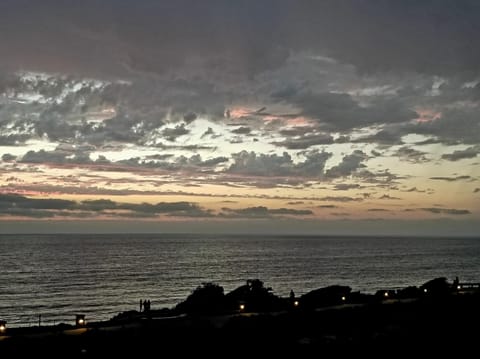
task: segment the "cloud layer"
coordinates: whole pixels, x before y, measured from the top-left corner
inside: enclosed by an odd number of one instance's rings
[[[480,207],[471,195],[478,193],[480,140],[480,48],[474,45],[480,36],[480,5],[475,1],[442,2],[434,1],[298,1],[270,0],[242,3],[219,0],[205,3],[192,0],[168,1],[85,0],[74,5],[61,1],[5,0],[0,5],[0,168],[3,217],[24,215],[28,217],[119,215],[139,218],[174,217],[235,218],[310,217],[325,219],[335,216],[363,219],[413,215],[480,218]],[[231,197],[239,202],[227,209],[219,203]],[[326,214],[327,210],[338,204],[344,206],[338,211]],[[88,195],[91,200],[64,196]],[[120,201],[106,196],[128,196]]]

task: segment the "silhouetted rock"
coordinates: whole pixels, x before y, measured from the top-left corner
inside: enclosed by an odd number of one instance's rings
[[[445,277],[440,277],[431,280],[425,283],[420,287],[426,294],[431,295],[444,295],[450,293],[452,288]]]
[[[417,298],[421,296],[424,293],[423,290],[415,286],[411,286],[398,290],[397,291],[397,296],[399,299],[412,298]]]
[[[225,301],[224,288],[214,283],[203,283],[202,286],[197,287],[185,301],[176,306],[176,311],[183,313],[220,313],[225,311]]]
[[[265,287],[262,281],[258,279],[254,279],[252,280],[247,280],[246,284],[237,288],[226,295],[228,306],[231,310],[240,310],[252,312],[255,311],[260,312],[264,312],[280,310],[285,308],[286,304],[285,300],[274,295],[271,288]],[[243,307],[239,306],[243,305]]]
[[[347,299],[351,292],[351,288],[348,286],[333,285],[311,291],[301,296],[300,301],[300,305],[304,308],[315,308],[327,306],[340,304],[345,303]]]

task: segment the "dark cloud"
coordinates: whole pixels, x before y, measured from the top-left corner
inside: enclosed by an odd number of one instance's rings
[[[271,155],[259,154],[252,152],[243,151],[232,155],[234,163],[229,167],[228,172],[238,174],[261,176],[286,176],[293,173],[293,161],[290,155],[285,152],[280,156],[276,154]]]
[[[407,192],[413,192],[424,193],[427,191],[418,189],[416,187],[412,187],[404,191]]]
[[[460,143],[469,144],[478,144],[480,140],[480,120],[478,108],[461,107],[461,108],[448,109],[442,112],[441,117],[430,121],[411,123],[405,126],[400,130],[405,134],[411,133],[435,136],[438,141],[448,144],[456,144]]]
[[[19,217],[42,218],[50,218],[55,217],[55,213],[52,211],[42,210],[38,210],[26,208],[4,208],[0,207],[0,216],[3,217],[9,217],[13,216],[15,217],[19,216]]]
[[[185,128],[185,124],[180,124],[172,128],[165,128],[162,132],[162,136],[164,136],[167,140],[172,142],[176,140],[180,136],[188,134],[190,132],[189,130]]]
[[[400,148],[393,154],[396,156],[405,161],[407,161],[413,163],[422,163],[427,162],[430,160],[425,156],[426,154],[427,153],[408,147],[404,146]]]
[[[352,189],[357,189],[361,187],[359,184],[346,184],[342,183],[340,184],[336,184],[334,187],[335,190],[340,191],[346,191]]]
[[[46,151],[42,149],[38,151],[29,150],[22,158],[20,162],[25,163],[35,163],[40,164],[44,163],[49,164],[90,164],[94,163],[90,158],[89,151],[84,151],[79,148],[64,149],[66,148],[57,147],[54,151]]]
[[[405,122],[417,117],[416,113],[404,107],[404,105],[393,100],[386,100],[380,101],[367,107],[359,105],[350,95],[343,93],[323,93],[315,94],[309,91],[304,92],[293,89],[288,89],[276,92],[271,95],[273,99],[289,103],[301,109],[302,114],[316,119],[321,123],[326,124],[329,128],[339,130],[346,130],[368,126],[375,124]]]
[[[238,128],[231,131],[232,133],[237,134],[250,134],[252,130],[250,127],[242,126]]]
[[[299,216],[308,215],[313,215],[313,212],[310,210],[299,210],[287,208],[281,208],[277,209],[270,209],[269,212],[275,215],[296,215],[294,216],[301,215]]]
[[[0,194],[0,215],[5,216],[16,216],[40,218],[44,218],[53,217],[61,211],[70,211],[74,210],[76,206],[76,202],[67,200],[55,199],[43,199],[29,198],[15,194]]]
[[[296,165],[296,171],[300,174],[306,176],[322,177],[324,174],[324,170],[327,160],[331,158],[332,154],[327,152],[321,151],[310,151],[305,156],[306,158],[304,162],[301,162]]]
[[[310,210],[299,210],[287,208],[272,209],[262,206],[255,207],[251,207],[239,209],[221,208],[226,214],[227,216],[242,217],[251,217],[262,218],[269,217],[277,215],[298,216],[312,215],[314,213]]]
[[[158,163],[157,166],[172,170],[185,169],[192,169],[200,167],[201,168],[210,167],[214,167],[229,160],[227,157],[216,157],[205,160],[204,161],[200,155],[197,154],[190,157],[182,156],[177,157],[174,162],[164,163]]]
[[[380,197],[379,198],[379,199],[394,200],[401,200],[401,198],[388,195],[389,194],[385,194]]]
[[[188,124],[192,123],[196,118],[197,120],[197,116],[196,114],[192,112],[187,112],[183,117],[184,121]]]
[[[457,215],[467,215],[472,213],[468,210],[464,209],[453,209],[441,208],[433,207],[431,208],[420,208],[421,210],[429,212],[436,214],[440,214]]]
[[[409,131],[404,131],[404,128],[400,126],[386,126],[376,133],[372,135],[362,136],[352,141],[354,143],[378,143],[384,145],[398,145],[403,144],[401,137]]]
[[[202,139],[208,136],[210,136],[214,137],[215,135],[215,133],[211,127],[207,127],[209,128],[203,133],[201,137]]]
[[[279,129],[279,134],[283,136],[289,137],[293,137],[297,136],[302,137],[311,134],[315,132],[315,128],[314,127],[306,126],[295,126],[297,127],[289,128],[284,128],[280,130]]]
[[[91,211],[98,212],[106,210],[110,210],[117,209],[119,205],[115,202],[110,200],[103,199],[99,199],[101,200],[88,200],[82,201],[80,207],[85,210]]]
[[[289,154],[285,152],[280,156],[276,154],[269,155],[265,154],[259,154],[252,152],[243,151],[238,153],[232,154],[233,164],[227,170],[228,173],[251,176],[262,176],[266,177],[285,176],[323,177],[326,161],[331,157],[331,153],[316,151],[312,151],[304,154],[305,160],[295,164]]]
[[[475,147],[470,147],[464,150],[457,150],[452,153],[442,155],[441,158],[444,159],[451,161],[457,161],[463,159],[475,158],[480,152],[480,146],[473,146]]]
[[[317,200],[319,200],[323,201],[342,202],[358,202],[363,201],[363,198],[354,197],[342,196],[325,196],[327,197],[322,197]]]
[[[367,155],[363,151],[359,150],[355,150],[352,154],[344,156],[341,162],[337,165],[332,167],[326,171],[326,176],[331,177],[337,177],[348,176],[352,174],[361,168],[365,168],[366,167],[362,162],[367,159]]]
[[[440,2],[431,0],[419,2],[376,1],[372,2],[344,1],[306,2],[274,1],[250,2],[246,4],[233,4],[229,1],[216,1],[214,6],[204,6],[195,1],[156,2],[144,0],[133,3],[107,0],[101,2],[86,0],[73,6],[59,0],[41,4],[33,1],[3,1],[0,10],[0,21],[2,28],[0,42],[7,49],[1,61],[6,65],[47,70],[94,74],[129,74],[133,73],[160,74],[194,60],[201,66],[216,66],[249,76],[283,64],[290,51],[310,50],[327,54],[345,63],[350,63],[363,72],[394,71],[408,71],[433,74],[449,74],[453,72],[479,73],[480,51],[474,45],[479,33],[479,5],[474,1],[464,1],[460,3]]]
[[[372,212],[389,212],[389,210],[381,208],[370,208],[368,209],[367,210],[367,211]]]
[[[5,154],[3,154],[1,158],[2,158],[2,161],[9,162],[14,161],[17,157],[11,154],[7,153]]]
[[[463,176],[450,177],[446,177],[440,176],[430,177],[430,179],[435,180],[439,180],[451,182],[456,181],[467,180],[471,179],[471,176],[467,175],[461,175]]]
[[[22,158],[21,162],[30,163],[42,163],[47,162],[61,163],[65,162],[66,153],[48,152],[42,149],[37,152],[32,150],[28,151]]]
[[[480,192],[480,188],[475,188],[473,192],[474,193],[479,193]]]
[[[323,209],[327,208],[329,209],[338,208],[338,206],[334,205],[318,205],[317,208],[321,208]]]
[[[273,142],[274,145],[285,147],[289,149],[306,149],[312,146],[319,145],[325,145],[334,143],[334,139],[331,135],[322,133],[318,133],[316,134],[305,134],[304,136],[293,138],[278,142]]]
[[[118,216],[123,214],[117,210],[126,210],[130,216],[148,217],[159,215],[175,216],[180,217],[210,217],[214,215],[209,210],[205,210],[196,204],[188,202],[160,202],[156,204],[143,203],[139,204],[125,203],[121,203],[103,199],[97,200],[87,200],[79,202],[57,199],[41,199],[31,198],[15,194],[0,194],[0,214],[5,215],[20,215],[30,217],[43,217],[66,216],[76,217],[95,216],[95,213],[106,213],[113,216]]]
[[[28,135],[0,135],[0,146],[17,146],[22,144],[32,136]]]
[[[198,164],[197,162],[197,166],[202,167],[213,167],[221,163],[223,163],[228,161],[230,160],[226,157],[219,156],[221,157],[217,157],[202,161],[201,160]]]

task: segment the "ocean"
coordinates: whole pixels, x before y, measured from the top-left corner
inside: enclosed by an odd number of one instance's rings
[[[123,311],[138,310],[140,299],[150,299],[152,309],[171,308],[184,299],[198,286],[205,282],[214,282],[224,287],[226,293],[245,283],[247,279],[260,279],[278,295],[287,297],[291,289],[299,296],[311,290],[334,284],[347,285],[354,291],[373,293],[380,289],[396,289],[414,285],[419,286],[432,278],[445,277],[451,282],[457,276],[463,281],[480,281],[480,238],[348,237],[164,234],[68,234],[16,235],[0,235],[0,319],[6,320],[10,326],[25,326],[38,325],[39,315],[43,326],[62,323],[74,324],[75,314],[85,314],[88,321],[106,320]]]

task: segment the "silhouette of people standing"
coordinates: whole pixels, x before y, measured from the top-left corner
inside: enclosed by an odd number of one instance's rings
[[[140,308],[140,312],[142,312],[143,302],[141,298],[140,300],[140,305],[139,303]]]
[[[145,312],[149,312],[150,310],[150,300],[146,300],[146,298],[143,302],[143,311]]]
[[[295,294],[293,290],[292,291],[291,289],[289,298],[292,303],[294,302],[295,298]]]

